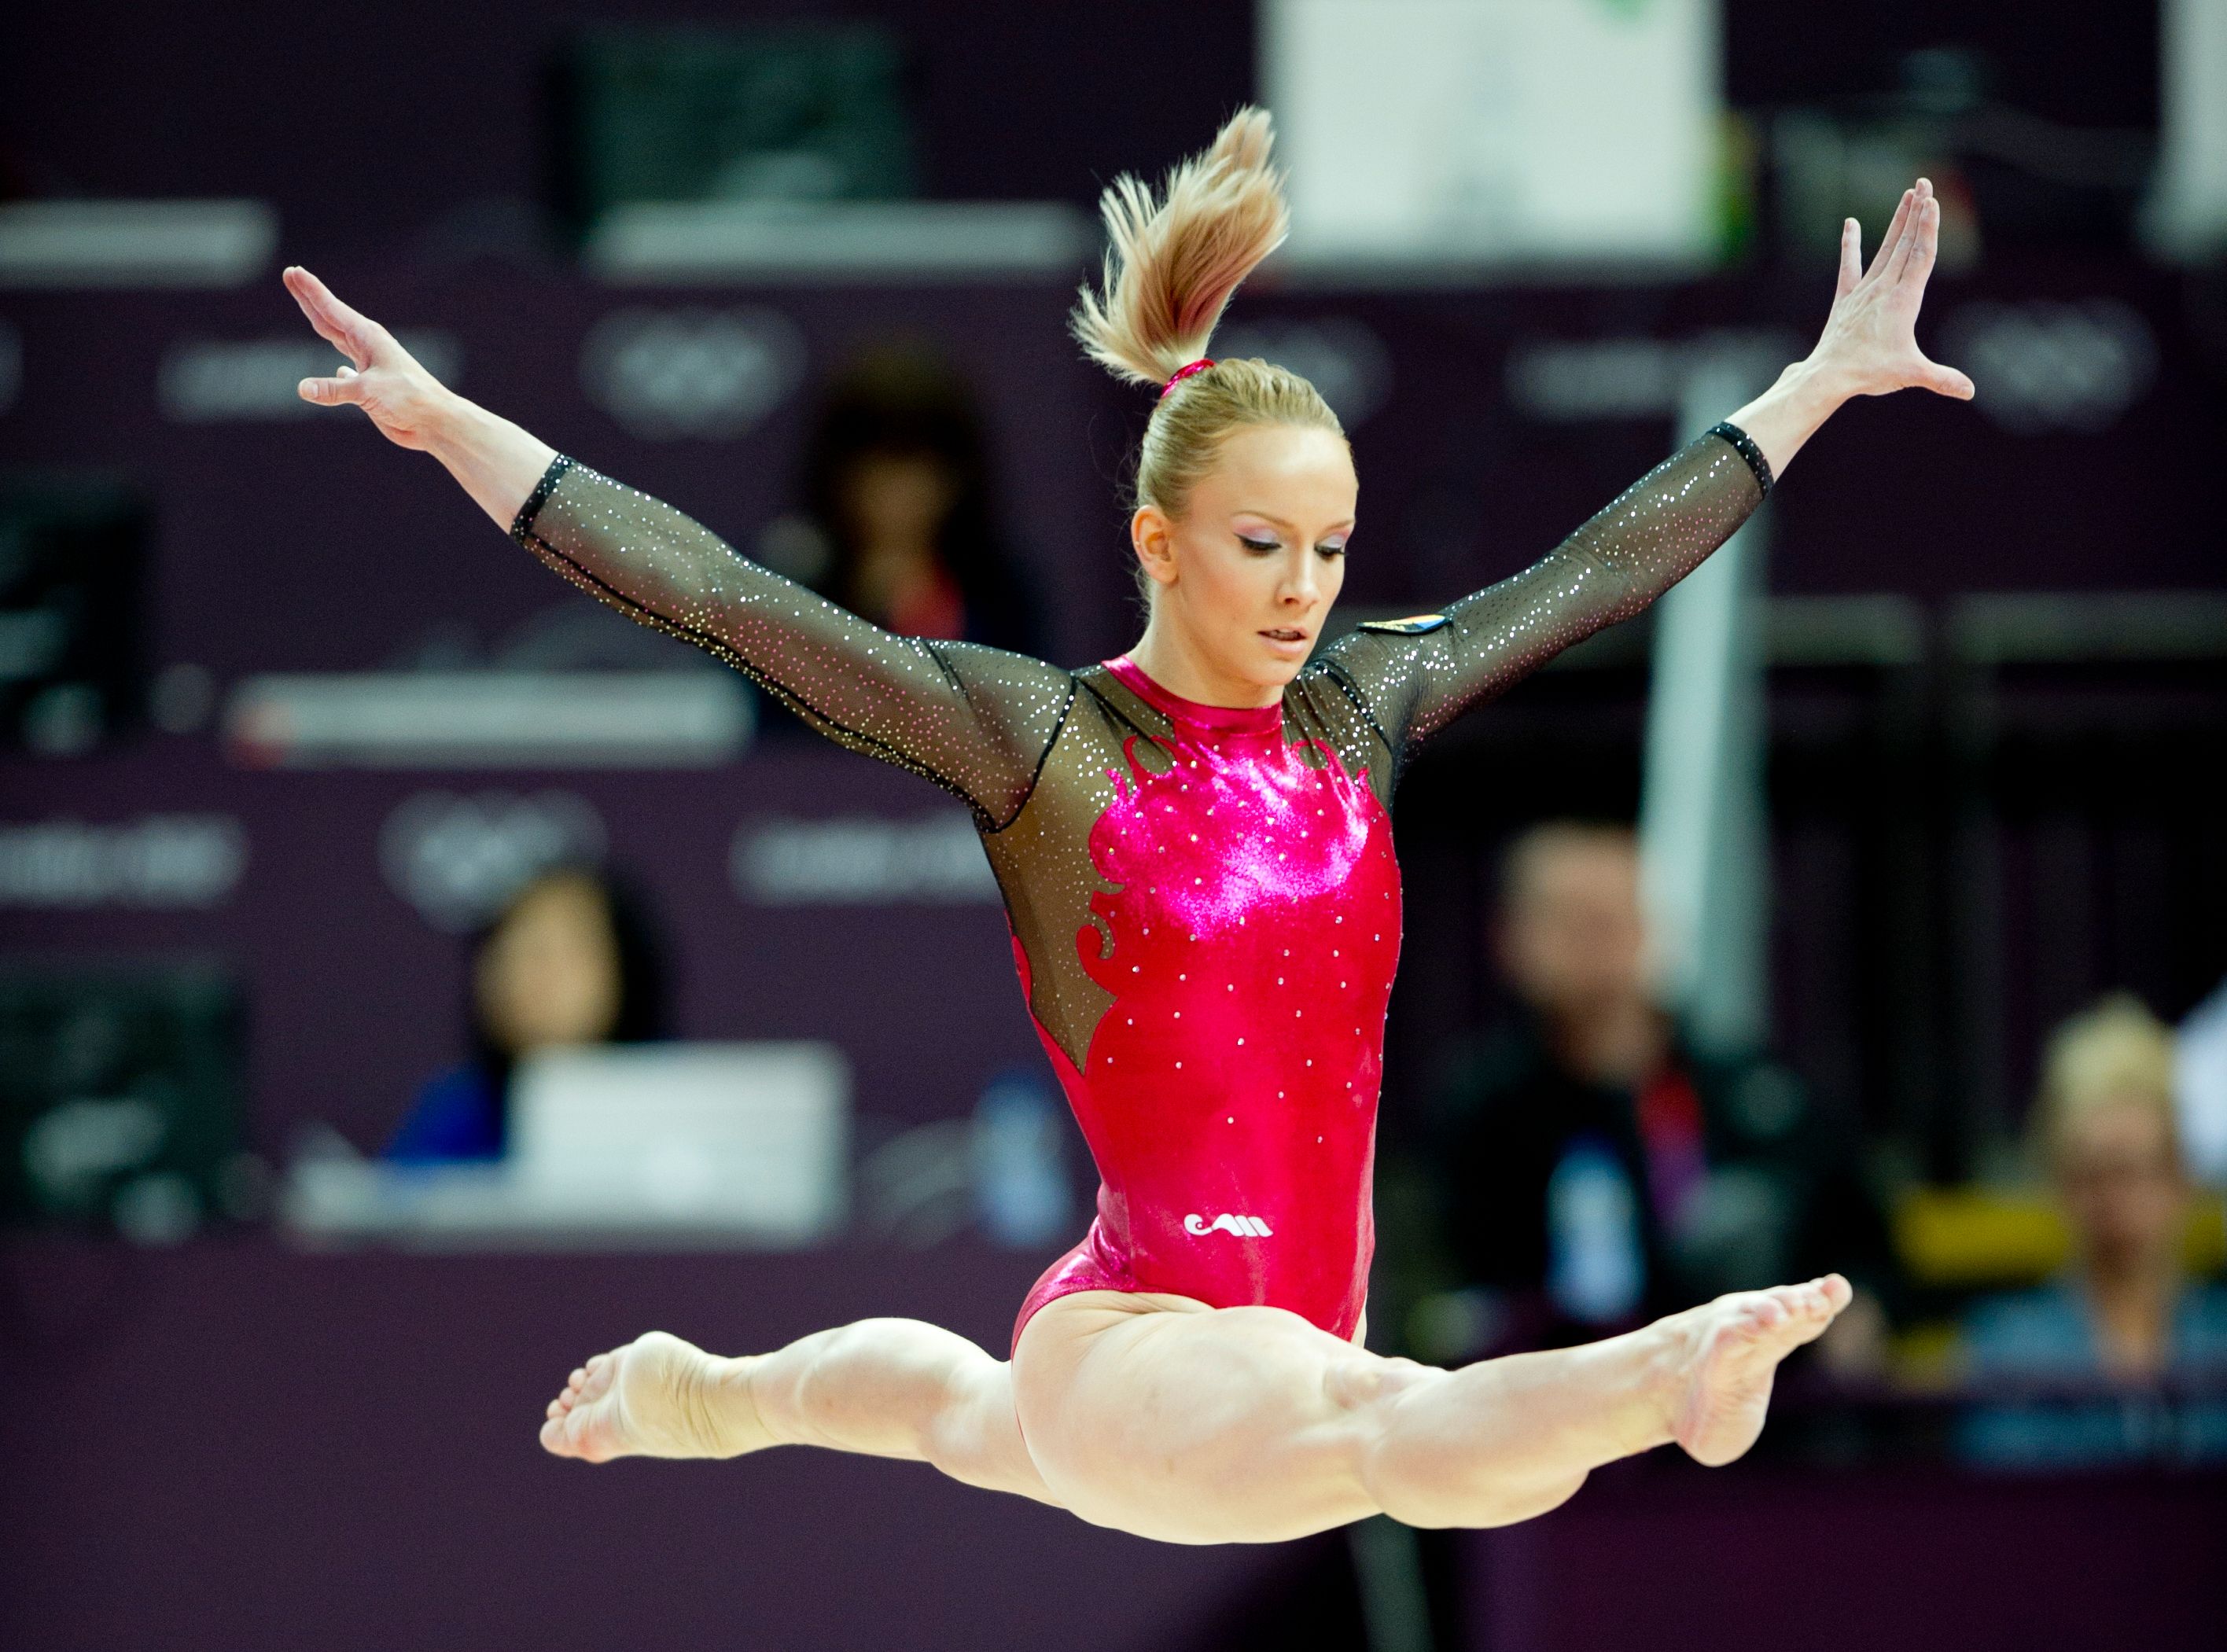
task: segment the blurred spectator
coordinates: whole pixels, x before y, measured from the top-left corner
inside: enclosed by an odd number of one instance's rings
[[[2073,1257],[2064,1277],[2033,1291],[1984,1298],[1969,1311],[1965,1330],[1969,1375],[1975,1387],[2029,1390],[2025,1401],[1984,1406],[1963,1419],[1959,1440],[1969,1458],[2003,1466],[2059,1467],[2155,1460],[2227,1460],[2227,1289],[2185,1281],[2181,1261],[2192,1196],[2179,1150],[2172,1089],[2173,1036],[2133,997],[2116,993],[2058,1028],[2049,1045],[2033,1126],[2036,1144],[2072,1233]]]
[[[910,348],[890,348],[862,355],[827,386],[808,437],[800,479],[801,512],[772,523],[760,544],[761,559],[878,624],[905,635],[970,641],[1031,654],[1044,651],[1037,603],[999,533],[979,413],[966,382],[933,354]]]
[[[1438,1219],[1445,1259],[1468,1286],[1484,1286],[1507,1311],[1497,1343],[1570,1341],[1713,1296],[1835,1268],[1875,1283],[1884,1270],[1885,1228],[1855,1176],[1854,1144],[1835,1142],[1795,1077],[1762,1057],[1709,1056],[1692,1049],[1650,991],[1636,837],[1624,826],[1556,821],[1525,832],[1505,855],[1494,950],[1520,1007],[1516,1019],[1457,1053],[1432,1109]],[[1880,1323],[1871,1303],[1853,1323],[1875,1336]]]
[[[468,990],[469,1059],[427,1080],[386,1151],[389,1159],[407,1164],[500,1158],[506,1149],[509,1081],[517,1061],[543,1049],[650,1039],[662,1032],[662,972],[649,927],[636,903],[607,874],[573,865],[544,871],[524,883],[474,943]]]
[[[2227,1186],[2227,981],[2223,981],[2181,1024],[2176,1041],[2174,1088],[2185,1166],[2194,1180],[2216,1187]]]

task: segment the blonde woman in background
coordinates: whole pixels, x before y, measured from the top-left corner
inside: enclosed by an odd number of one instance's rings
[[[2033,1143],[2071,1229],[2074,1253],[2064,1276],[2034,1291],[1981,1300],[1967,1317],[1966,1349],[1975,1387],[2032,1391],[2026,1402],[1989,1406],[1964,1419],[1959,1435],[1966,1456],[1997,1465],[2044,1468],[2151,1459],[2192,1461],[2227,1459],[2227,1289],[2185,1279],[2182,1255],[2193,1196],[2175,1127],[2173,1034],[2135,998],[2115,993],[2062,1024],[2049,1040],[2032,1122]]]

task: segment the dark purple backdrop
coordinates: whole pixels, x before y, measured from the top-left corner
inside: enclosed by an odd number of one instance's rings
[[[997,1345],[1039,1257],[954,1247],[923,1257],[856,1248],[776,1260],[300,1258],[249,1237],[160,1253],[11,1240],[0,1298],[0,1644],[600,1645],[640,1633],[760,1645],[1242,1645],[1217,1616],[1236,1595],[1342,1565],[1335,1541],[1280,1553],[1156,1549],[893,1465],[794,1455],[736,1470],[584,1471],[540,1457],[529,1429],[551,1381],[579,1354],[658,1322],[722,1346],[750,1347],[862,1312],[918,1312]],[[802,328],[814,373],[895,324],[940,337],[985,390],[1014,536],[1054,599],[1054,652],[1078,663],[1130,641],[1114,486],[1145,403],[1093,377],[1061,336],[1061,287],[622,294],[567,275],[539,215],[538,77],[571,22],[806,16],[805,6],[406,4],[17,9],[0,57],[0,195],[264,195],[278,206],[284,246],[382,320],[453,334],[467,392],[745,542],[782,502],[801,404],[735,443],[635,442],[584,399],[578,348],[595,319],[617,306],[769,305]],[[995,1067],[1035,1056],[994,906],[761,909],[737,899],[724,870],[734,828],[763,814],[914,816],[951,806],[924,782],[799,741],[710,773],[284,773],[235,769],[210,732],[150,735],[89,758],[0,760],[0,825],[211,813],[241,821],[249,856],[239,887],[213,912],[0,910],[7,954],[198,951],[232,960],[250,990],[254,1142],[272,1151],[308,1116],[377,1140],[421,1075],[457,1052],[461,955],[381,878],[380,826],[416,793],[565,789],[589,801],[651,889],[679,952],[678,1030],[692,1036],[826,1036],[851,1052],[864,1110],[902,1121],[953,1115]],[[158,365],[177,340],[298,337],[301,326],[275,281],[228,294],[0,296],[23,350],[22,392],[0,416],[0,466],[115,469],[145,486],[157,509],[150,664],[204,666],[222,690],[251,673],[378,667],[458,622],[482,646],[580,598],[501,540],[428,461],[387,448],[348,416],[180,426],[158,416]],[[2048,1644],[2052,1584],[2145,1604],[2149,1644],[2218,1620],[2192,1540],[2217,1531],[2217,1487],[2153,1486],[2120,1494],[1773,1483],[1741,1470],[1657,1500],[1612,1477],[1560,1517],[1465,1549],[1480,1641],[1502,1646],[1725,1639],[1725,1615],[1798,1599],[1800,1624],[1919,1646],[1925,1617],[1959,1646],[2014,1621]],[[1774,505],[1773,586],[1802,594],[2204,588],[2226,584],[2211,494],[2223,424],[2217,286],[2147,271],[2119,256],[1995,244],[1981,275],[1936,280],[1929,338],[1975,304],[2118,303],[2151,342],[2155,376],[2099,427],[2015,432],[1979,411],[1908,398],[1851,408],[1810,448]],[[1522,564],[1648,466],[1671,438],[1659,417],[1558,424],[1530,418],[1505,393],[1509,360],[1537,343],[1771,326],[1803,342],[1825,303],[1822,272],[1738,277],[1699,287],[1366,294],[1281,290],[1267,271],[1237,308],[1239,325],[1357,323],[1382,351],[1382,405],[1354,427],[1364,488],[1351,588],[1358,602],[1421,608]],[[910,41],[925,189],[939,197],[1089,200],[1106,176],[1173,161],[1254,89],[1251,6],[1148,3],[1094,10],[938,3],[842,8],[898,22]],[[1750,107],[1883,89],[1908,49],[1961,39],[1991,52],[2013,103],[2078,124],[2141,127],[2156,118],[2154,10],[1896,3],[1814,17],[1739,0],[1726,5],[1728,91]],[[1416,1036],[1395,1045],[1395,1086],[1472,1006],[1479,832],[1524,808],[1524,775],[1484,766],[1402,807]],[[1871,893],[1830,830],[1794,842],[1796,948],[1832,1001],[1855,987],[1831,925],[1800,929],[1823,892],[1854,909]],[[1628,790],[1634,702],[1624,683],[1606,742],[1573,742],[1564,699],[1528,690],[1485,717],[1509,749],[1599,760]]]
[[[615,858],[640,868],[676,942],[682,982],[676,1030],[690,1036],[830,1036],[852,1050],[866,1109],[916,1120],[961,1110],[991,1069],[1035,1056],[993,906],[753,909],[731,893],[724,868],[735,828],[762,815],[918,814],[954,807],[934,788],[804,739],[774,740],[731,770],[647,775],[248,771],[227,763],[215,731],[148,734],[87,758],[0,760],[7,821],[122,822],[150,813],[216,813],[243,823],[250,858],[239,889],[214,914],[10,910],[0,934],[18,950],[214,948],[237,959],[252,983],[258,1141],[274,1146],[294,1119],[324,1115],[367,1142],[383,1133],[415,1080],[456,1050],[461,956],[381,881],[375,851],[387,814],[417,793],[571,791],[603,815]],[[6,295],[0,314],[23,338],[23,388],[0,425],[7,460],[25,469],[112,469],[144,486],[156,507],[149,664],[201,666],[222,690],[257,672],[373,669],[417,657],[430,638],[460,632],[484,650],[537,617],[588,602],[501,539],[431,462],[387,445],[345,409],[239,422],[168,422],[156,405],[158,366],[180,340],[297,337],[293,307],[274,282],[227,294]],[[1050,601],[1054,656],[1075,663],[1112,654],[1133,638],[1115,491],[1144,402],[1089,372],[1063,339],[1057,287],[639,294],[485,268],[446,273],[341,264],[325,271],[341,293],[399,328],[437,328],[458,345],[461,387],[587,461],[688,508],[747,547],[785,503],[807,391],[741,440],[648,442],[625,434],[582,392],[581,340],[611,309],[760,306],[792,317],[807,341],[808,382],[860,345],[899,331],[935,339],[979,384],[992,419],[1007,523]],[[1942,332],[1974,308],[2106,298],[2150,329],[2155,376],[2103,431],[2007,431],[1972,408],[1912,395],[1852,406],[1807,449],[1774,501],[1772,584],[1803,595],[1892,591],[1929,604],[1971,590],[2215,588],[2221,583],[2205,456],[2220,449],[2222,407],[2172,279],[2065,261],[1935,284]],[[1690,339],[1735,322],[1795,335],[1825,296],[1810,279],[1694,287],[1371,295],[1263,288],[1232,319],[1271,341],[1331,322],[1377,354],[1355,444],[1365,486],[1348,589],[1356,603],[1424,608],[1522,566],[1646,467],[1670,439],[1662,418],[1547,422],[1510,401],[1509,362],[1547,341]]]

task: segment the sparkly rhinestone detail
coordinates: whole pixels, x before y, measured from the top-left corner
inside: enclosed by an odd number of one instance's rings
[[[1373,1241],[1369,1179],[1386,1000],[1401,937],[1388,812],[1398,770],[1423,740],[1588,635],[1637,612],[1723,542],[1763,499],[1770,469],[1743,431],[1721,424],[1664,462],[1532,565],[1431,616],[1352,632],[1330,644],[1268,707],[1219,708],[1170,695],[1126,658],[1073,672],[992,648],[895,635],[749,560],[682,513],[563,457],[550,466],[514,520],[513,536],[570,580],[636,620],[697,644],[741,670],[837,743],[922,775],[967,801],[1003,894],[1024,997],[1105,1180],[1089,1236],[1038,1283],[1022,1314],[1071,1289],[1171,1290],[1212,1302],[1284,1304],[1342,1336],[1357,1322]],[[1286,1151],[1312,1135],[1319,1153]]]
[[[1768,460],[1746,432],[1731,423],[1720,421],[1710,427],[1705,434],[1718,437],[1731,443],[1747,462],[1764,497],[1768,496],[1775,482]]]

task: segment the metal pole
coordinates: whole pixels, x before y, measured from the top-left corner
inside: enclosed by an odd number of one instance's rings
[[[1640,830],[1643,880],[1662,996],[1699,1046],[1728,1052],[1755,1049],[1765,1041],[1769,1023],[1767,951],[1770,891],[1763,622],[1767,522],[1760,511],[1731,540],[1657,602],[1643,760]],[[1691,437],[1748,399],[1757,387],[1745,361],[1701,355],[1687,375],[1679,413],[1682,431]]]

